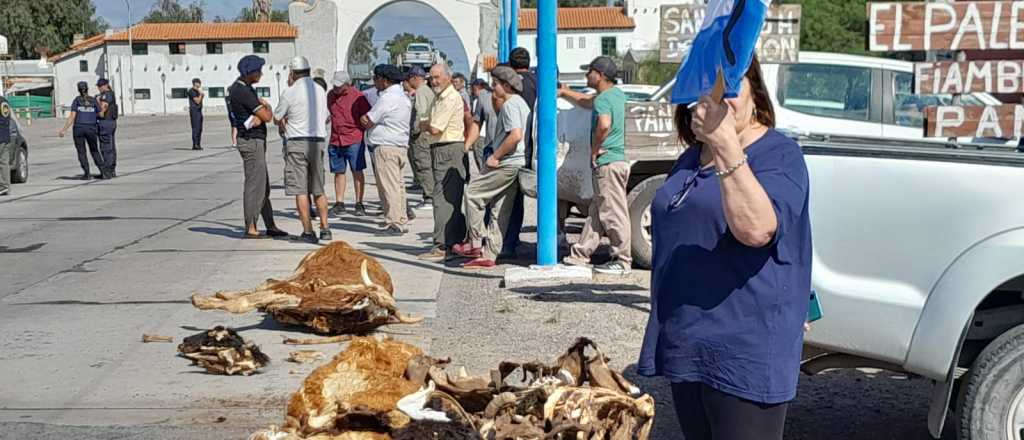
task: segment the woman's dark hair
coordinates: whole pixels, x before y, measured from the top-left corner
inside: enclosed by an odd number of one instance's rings
[[[755,56],[752,60],[749,68],[744,76],[749,81],[751,94],[755,106],[754,117],[760,124],[770,128],[775,128],[775,117],[773,105],[764,81],[759,62]],[[691,146],[700,144],[691,128],[692,116],[691,110],[685,105],[676,105],[674,120],[679,140]]]

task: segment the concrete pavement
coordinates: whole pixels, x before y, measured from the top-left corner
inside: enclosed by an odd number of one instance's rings
[[[266,278],[287,276],[313,245],[271,240],[241,241],[241,162],[236,151],[228,148],[227,123],[212,115],[206,119],[206,151],[191,152],[186,116],[122,118],[119,130],[119,178],[107,182],[69,180],[79,172],[72,141],[55,137],[60,121],[40,120],[27,129],[30,146],[30,183],[13,186],[13,196],[0,198],[0,373],[0,439],[245,439],[255,428],[282,423],[285,400],[314,366],[283,362],[291,348],[280,343],[281,337],[304,335],[253,313],[246,315],[196,311],[188,302],[190,293],[253,287]],[[658,399],[658,414],[653,440],[679,439],[668,390],[663,382],[638,378],[632,373],[649,307],[649,275],[641,270],[624,279],[598,277],[591,283],[529,289],[507,289],[500,285],[502,271],[468,272],[416,260],[415,254],[427,248],[432,221],[429,211],[419,211],[408,236],[400,238],[374,236],[377,218],[346,217],[331,221],[336,240],[344,240],[379,259],[393,277],[399,304],[405,313],[428,317],[422,324],[382,328],[382,332],[419,345],[436,356],[447,356],[481,374],[501,360],[552,360],[578,336],[594,337],[612,361]],[[786,439],[926,439],[928,381],[869,371],[844,371],[802,378],[800,393],[790,412]],[[253,377],[209,376],[175,355],[177,343],[184,337],[218,324],[235,327],[260,345],[275,362]],[[282,195],[280,142],[272,139],[268,148],[273,202],[281,228],[299,233],[292,200]],[[175,336],[175,344],[140,343],[142,333]],[[366,193],[371,213],[377,209],[372,177]],[[316,348],[333,356],[343,344]],[[520,252],[530,257],[529,243]]]

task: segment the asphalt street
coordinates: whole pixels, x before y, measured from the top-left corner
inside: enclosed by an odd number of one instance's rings
[[[277,240],[241,240],[241,158],[230,144],[224,115],[207,115],[203,151],[191,151],[186,116],[141,116],[121,119],[118,134],[118,179],[82,181],[71,140],[55,135],[62,121],[40,120],[25,129],[30,143],[30,180],[0,202],[0,439],[244,439],[256,428],[283,422],[284,402],[315,366],[283,362],[292,347],[281,344],[281,337],[305,335],[256,314],[240,315],[195,310],[187,301],[191,293],[255,287],[266,278],[287,276],[313,245]],[[649,274],[639,271],[624,280],[599,278],[590,284],[541,289],[503,289],[500,269],[476,273],[416,260],[415,254],[426,250],[432,222],[429,211],[420,211],[408,235],[398,238],[377,236],[378,218],[348,216],[330,221],[336,240],[344,240],[380,260],[393,277],[399,306],[405,313],[428,318],[420,324],[386,327],[381,332],[418,345],[435,356],[451,358],[482,374],[502,360],[552,360],[578,336],[589,336],[599,343],[613,361],[659,401],[654,439],[680,439],[664,382],[636,377],[632,372],[648,310]],[[878,371],[854,370],[803,378],[787,427],[787,439],[927,439],[928,381]],[[175,354],[178,340],[214,325],[229,325],[260,345],[275,362],[250,378],[206,375]],[[300,232],[293,201],[283,195],[280,141],[272,139],[268,147],[273,203],[280,227],[290,232]],[[174,336],[175,344],[141,342],[142,333]],[[370,177],[366,196],[371,213],[377,211],[377,193]],[[323,346],[330,356],[345,346]],[[520,253],[528,257],[533,248],[526,243]],[[533,242],[529,226],[523,239]]]

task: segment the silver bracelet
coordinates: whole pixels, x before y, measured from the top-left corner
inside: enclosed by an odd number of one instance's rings
[[[721,180],[729,176],[743,166],[747,164],[748,157],[745,153],[743,159],[734,165],[730,167],[723,171],[717,170],[716,168],[716,174]]]

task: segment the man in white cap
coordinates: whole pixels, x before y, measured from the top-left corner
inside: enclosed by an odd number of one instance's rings
[[[330,241],[332,236],[328,223],[327,201],[324,192],[324,172],[323,159],[327,133],[326,123],[329,117],[326,92],[310,78],[310,65],[305,57],[297,56],[290,63],[290,85],[282,94],[274,113],[275,122],[284,128],[288,140],[285,151],[284,181],[286,195],[294,196],[303,230],[299,240],[315,244],[321,240]],[[314,197],[320,223],[319,238],[313,232],[310,214],[310,193]]]
[[[360,122],[361,117],[370,111],[371,106],[361,91],[352,85],[350,76],[344,71],[336,71],[332,80],[332,90],[328,93],[327,98],[331,121],[331,135],[328,150],[330,170],[334,177],[334,185],[336,196],[336,201],[329,214],[339,217],[345,213],[346,169],[352,170],[355,197],[354,214],[359,215],[366,215],[364,201],[366,159],[364,137],[364,129]]]

